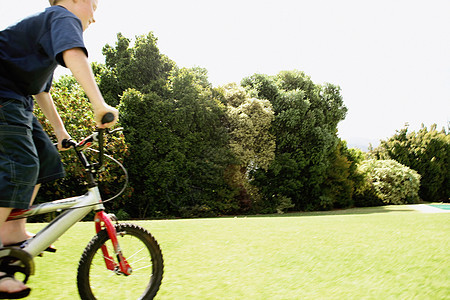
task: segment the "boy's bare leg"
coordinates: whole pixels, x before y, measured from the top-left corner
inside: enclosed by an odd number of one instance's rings
[[[13,278],[5,278],[1,280],[0,281],[0,292],[14,293],[22,291],[26,289],[27,287],[24,283]],[[4,227],[2,225],[6,224],[6,220],[11,212],[12,208],[8,208],[0,207],[0,229]],[[5,273],[0,270],[0,276],[5,275]]]
[[[12,208],[10,208],[0,207],[0,229],[4,227],[5,222],[12,210]],[[0,240],[1,244],[3,244],[3,239]]]
[[[30,238],[34,235],[26,230],[26,218],[12,221],[5,222],[0,228],[0,239],[3,243],[3,245],[8,245],[17,243],[25,240]],[[37,194],[41,184],[35,186],[31,200],[30,205],[32,204]],[[9,212],[8,214],[4,220],[9,216]]]

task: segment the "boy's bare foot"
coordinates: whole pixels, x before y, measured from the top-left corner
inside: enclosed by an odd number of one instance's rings
[[[23,298],[29,295],[31,289],[27,287],[24,283],[20,281],[15,279],[14,277],[3,272],[0,272],[0,299],[16,299]]]
[[[16,244],[23,241],[27,240],[35,236],[34,235],[34,234],[27,231],[28,232],[19,232],[16,234],[14,234],[8,235],[8,238],[4,238],[4,241],[2,238],[3,246],[5,246],[5,247],[9,245]]]

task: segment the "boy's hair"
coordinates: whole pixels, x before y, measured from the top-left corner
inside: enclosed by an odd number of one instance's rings
[[[60,2],[57,0],[49,0],[50,5],[53,6],[57,4],[57,2]]]

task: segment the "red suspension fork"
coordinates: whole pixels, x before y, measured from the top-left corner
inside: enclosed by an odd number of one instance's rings
[[[97,233],[106,228],[106,230],[113,245],[114,251],[118,261],[119,266],[115,261],[109,254],[107,247],[103,244],[101,248],[107,269],[115,272],[118,266],[122,274],[127,276],[132,273],[132,269],[124,257],[123,258],[122,252],[117,239],[117,233],[113,224],[111,220],[108,216],[104,211],[100,211],[96,213],[94,220]]]

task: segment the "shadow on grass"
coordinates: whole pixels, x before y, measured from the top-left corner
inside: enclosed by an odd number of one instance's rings
[[[292,212],[281,214],[254,215],[249,215],[245,217],[287,217],[310,216],[321,216],[344,215],[359,215],[372,214],[387,213],[410,212],[414,212],[414,209],[407,205],[392,205],[390,206],[368,207],[361,208],[339,209],[328,211],[299,212]]]

